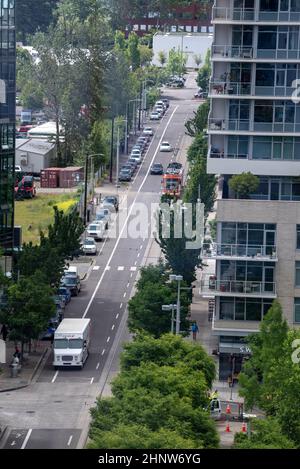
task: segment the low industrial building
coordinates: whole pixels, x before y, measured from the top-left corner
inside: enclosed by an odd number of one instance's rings
[[[55,161],[57,156],[56,151],[56,144],[49,142],[45,140],[37,139],[16,139],[16,157],[15,164],[21,167],[22,172],[36,175],[40,174],[41,170],[53,165]]]
[[[211,48],[213,40],[213,33],[163,33],[157,32],[153,38],[153,58],[152,63],[157,66],[161,66],[159,59],[159,54],[162,50],[168,59],[169,54],[172,49],[181,52],[187,56],[187,68],[192,69],[197,68],[197,64],[195,60],[195,56],[201,56],[203,65],[204,60],[207,53]]]

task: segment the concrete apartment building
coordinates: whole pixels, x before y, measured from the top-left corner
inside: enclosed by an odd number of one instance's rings
[[[16,99],[16,71],[15,22],[15,2],[12,0],[0,0],[0,35],[1,39],[0,46],[0,246],[3,256],[1,261],[4,265],[2,267],[4,272],[11,271],[11,258],[13,246],[14,214],[14,177],[15,155],[15,121]]]
[[[300,0],[215,0],[212,16],[212,22],[215,28],[212,49],[212,74],[209,93],[211,104],[208,127],[209,141],[208,172],[219,176],[219,195],[217,205],[217,241],[208,256],[215,259],[215,272],[205,275],[202,280],[202,295],[214,298],[215,308],[211,332],[219,338],[219,379],[227,379],[232,372],[238,373],[245,358],[251,352],[245,342],[246,336],[259,330],[260,323],[275,298],[280,301],[285,316],[290,326],[300,325],[300,104],[294,98],[298,79],[300,85]],[[260,181],[259,188],[246,199],[238,199],[229,186],[229,180],[233,175],[248,171],[258,176]]]

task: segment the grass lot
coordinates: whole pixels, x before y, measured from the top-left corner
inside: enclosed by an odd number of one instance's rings
[[[38,194],[36,198],[28,200],[16,201],[15,206],[15,225],[22,226],[22,230],[23,242],[27,243],[31,241],[34,245],[39,243],[39,234],[40,230],[47,232],[48,227],[53,221],[53,214],[54,216],[53,206],[57,205],[60,210],[66,211],[77,202],[76,195],[72,194],[63,194],[59,195],[55,194]]]

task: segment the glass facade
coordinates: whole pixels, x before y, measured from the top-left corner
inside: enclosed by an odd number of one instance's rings
[[[0,0],[0,105],[0,247],[7,253],[11,253],[13,246],[14,206],[14,178],[15,156],[15,110],[16,102],[15,93],[16,71],[15,20],[15,0]]]
[[[266,313],[267,313],[272,304],[271,300],[256,298],[240,298],[220,297],[219,319],[222,320],[249,321],[261,321]]]

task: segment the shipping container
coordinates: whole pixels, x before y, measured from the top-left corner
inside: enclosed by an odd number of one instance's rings
[[[84,168],[82,167],[65,167],[67,168],[62,168],[59,175],[59,187],[62,188],[69,188],[74,187],[81,183],[84,179]]]
[[[43,188],[55,188],[59,187],[59,174],[61,170],[61,168],[47,168],[41,171],[41,177],[40,181],[42,189]]]

